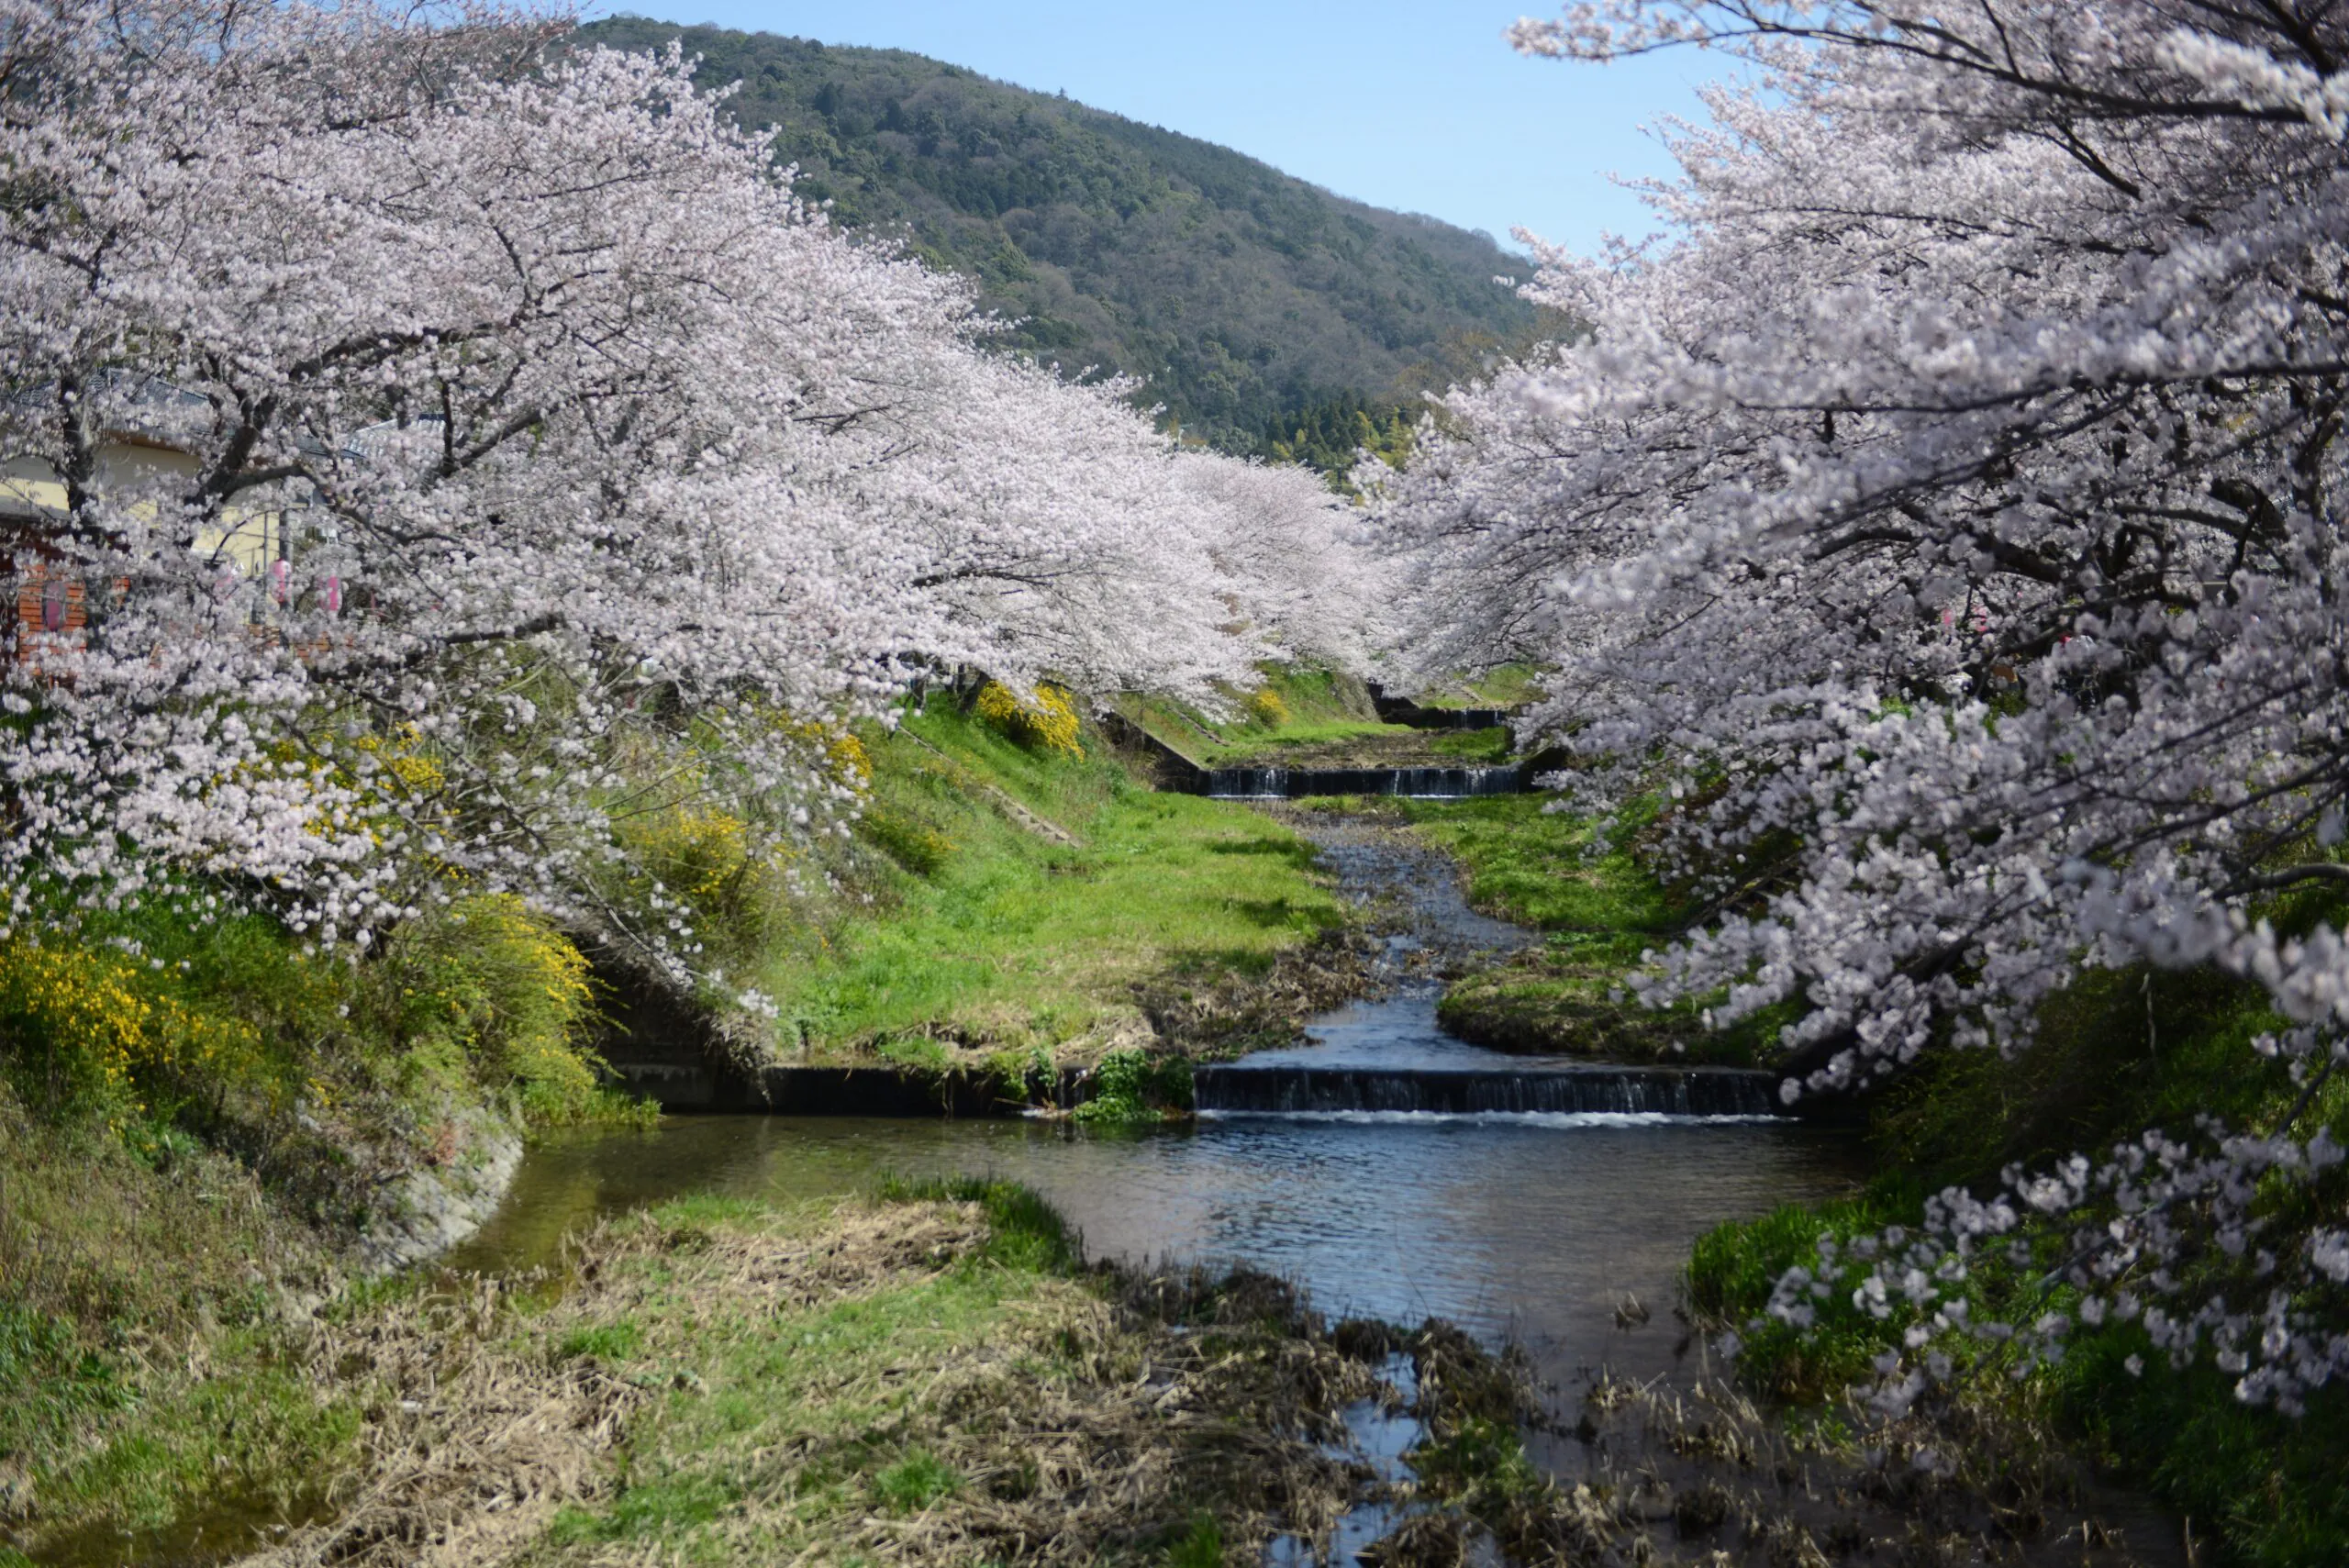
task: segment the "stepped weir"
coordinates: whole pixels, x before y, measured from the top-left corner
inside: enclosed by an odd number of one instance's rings
[[[1291,798],[1348,795],[1370,795],[1431,798],[1455,798],[1522,793],[1527,787],[1526,771],[1522,766],[1423,767],[1299,769],[1274,767],[1233,767],[1201,770],[1204,795],[1222,798]]]
[[[1195,1105],[1201,1114],[1308,1115],[1312,1114],[1541,1115],[1650,1115],[1683,1118],[1762,1117],[1786,1114],[1776,1102],[1775,1076],[1769,1073],[1732,1069],[1594,1066],[1508,1068],[1286,1064],[1255,1066],[1243,1063],[1202,1066],[1194,1073]]]

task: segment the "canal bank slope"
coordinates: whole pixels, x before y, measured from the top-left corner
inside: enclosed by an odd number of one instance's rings
[[[128,1528],[171,1558],[174,1528],[220,1494],[259,1498],[239,1518],[264,1522],[354,1434],[288,1362],[317,1319],[371,1298],[373,1278],[456,1243],[495,1207],[527,1139],[640,1120],[648,1108],[600,1084],[601,1053],[624,1050],[629,1018],[683,1020],[689,1048],[918,1068],[972,1062],[1017,1075],[1137,1048],[1228,1051],[1278,1037],[1360,983],[1349,918],[1297,836],[1237,805],[1161,795],[1089,729],[1057,737],[986,706],[982,686],[967,707],[944,693],[897,729],[836,738],[835,751],[870,796],[851,831],[789,862],[753,862],[740,824],[684,811],[642,827],[633,851],[647,874],[718,893],[703,940],[774,1000],[771,1014],[688,995],[634,1009],[646,987],[516,899],[466,895],[403,927],[362,963],[315,953],[271,921],[162,902],[133,914],[85,916],[78,932],[0,939],[0,1544],[112,1540]]]

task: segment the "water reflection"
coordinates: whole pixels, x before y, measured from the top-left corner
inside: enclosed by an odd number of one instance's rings
[[[1369,1122],[1247,1117],[1141,1136],[1094,1136],[1040,1123],[844,1120],[727,1117],[671,1119],[655,1131],[577,1141],[534,1153],[496,1220],[451,1261],[459,1266],[505,1268],[551,1262],[564,1232],[599,1215],[697,1191],[789,1201],[865,1191],[884,1174],[996,1174],[1039,1189],[1081,1230],[1089,1254],[1147,1262],[1244,1262],[1299,1280],[1324,1310],[1403,1320],[1444,1316],[1489,1339],[1518,1338],[1553,1376],[1601,1362],[1639,1376],[1667,1368],[1680,1332],[1667,1312],[1692,1240],[1713,1223],[1844,1190],[1853,1166],[1832,1136],[1798,1126],[1608,1122],[1556,1127],[1481,1119]],[[1629,1293],[1658,1309],[1646,1329],[1618,1331],[1612,1309]]]

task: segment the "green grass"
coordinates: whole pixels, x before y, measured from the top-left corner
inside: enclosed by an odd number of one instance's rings
[[[1019,1529],[1103,1530],[1103,1518],[1074,1522],[1063,1509],[1103,1486],[1126,1487],[1125,1466],[1154,1478],[1133,1485],[1094,1548],[1102,1562],[1220,1562],[1226,1507],[1245,1507],[1184,1462],[1183,1445],[1227,1418],[1105,1417],[1104,1407],[1148,1375],[1152,1329],[1119,1317],[1108,1302],[1117,1281],[1084,1270],[1060,1218],[1032,1193],[998,1182],[962,1179],[888,1184],[882,1204],[831,1211],[734,1206],[722,1216],[674,1206],[651,1212],[600,1253],[599,1296],[628,1300],[647,1331],[607,1373],[661,1392],[632,1419],[616,1487],[563,1511],[530,1561],[564,1562],[620,1542],[635,1556],[689,1562],[856,1561],[885,1537],[909,1561],[986,1561],[961,1529],[1008,1504],[1037,1516]],[[1228,1333],[1238,1362],[1264,1361],[1286,1324],[1205,1330],[1209,1350]],[[737,1272],[748,1260],[764,1281],[820,1260],[823,1286],[747,1290]],[[976,1205],[985,1223],[977,1246],[957,1238],[953,1211],[904,1205]],[[524,1365],[537,1324],[515,1324]],[[1064,1445],[1074,1441],[1088,1455],[1073,1473]],[[893,1532],[932,1528],[945,1532],[929,1540]]]
[[[274,1313],[283,1290],[322,1290],[329,1279],[314,1240],[267,1199],[250,1173],[225,1156],[170,1140],[154,1163],[101,1126],[50,1126],[29,1118],[0,1089],[0,1481],[13,1471],[33,1497],[39,1527],[150,1535],[195,1509],[235,1507],[265,1518],[301,1507],[314,1476],[350,1459],[358,1429],[357,1411],[346,1402],[326,1400],[286,1359]]]
[[[1830,1402],[1867,1373],[1871,1357],[1899,1343],[1907,1310],[1880,1322],[1851,1308],[1845,1292],[1830,1293],[1812,1332],[1750,1323],[1786,1268],[1812,1261],[1822,1230],[1842,1237],[1917,1220],[1925,1193],[1954,1182],[1980,1185],[2010,1162],[2033,1169],[2075,1150],[2099,1151],[2148,1125],[2187,1134],[2198,1116],[2213,1113],[2237,1127],[2271,1127],[2298,1093],[2282,1066],[2257,1058],[2248,1041],[2278,1025],[2254,986],[2207,971],[2092,971],[2043,1007],[2038,1040],[2006,1061],[1987,1052],[1936,1052],[1875,1106],[1869,1134],[1879,1177],[1861,1197],[1812,1209],[1790,1207],[1709,1232],[1694,1248],[1689,1300],[1700,1316],[1745,1334],[1740,1373],[1754,1387],[1808,1408]],[[2131,1484],[2191,1518],[2226,1562],[2263,1568],[2318,1568],[2349,1561],[2349,1389],[2321,1389],[2297,1419],[2234,1400],[2232,1378],[2203,1363],[2176,1371],[2134,1324],[2076,1329],[2066,1359],[2012,1384],[1998,1355],[1986,1354],[1968,1396],[2043,1420]],[[2067,1293],[2044,1294],[2037,1282],[2071,1246],[2067,1233],[2041,1223],[2023,1230],[2033,1257],[2020,1268],[1986,1253],[1965,1287],[1982,1318],[2065,1309]],[[2342,1200],[2338,1175],[2324,1193],[2275,1186],[2276,1243]],[[2333,1084],[2305,1111],[2297,1131],[2349,1129],[2349,1084]],[[2125,1370],[2130,1355],[2143,1359],[2142,1377]]]
[[[1470,764],[1496,765],[1508,762],[1511,755],[1510,732],[1505,726],[1494,726],[1483,729],[1442,732],[1433,732],[1427,740],[1428,749],[1437,756]]]
[[[2198,1539],[2218,1541],[2229,1560],[2260,1568],[2335,1568],[2349,1559],[2349,1403],[2334,1389],[2297,1419],[2245,1407],[2232,1396],[2232,1378],[2205,1364],[2180,1373],[2147,1345],[2121,1334],[2083,1343],[2053,1382],[2052,1403],[2067,1426],[2111,1464],[2192,1519]],[[2142,1355],[2145,1372],[2132,1377],[2121,1363],[2132,1353]]]
[[[887,1179],[881,1184],[879,1196],[895,1203],[943,1202],[979,1204],[989,1229],[981,1257],[1013,1270],[1040,1274],[1063,1274],[1075,1270],[1081,1261],[1076,1240],[1055,1208],[1032,1189],[1010,1182],[973,1176]]]
[[[1221,1568],[1225,1561],[1225,1545],[1219,1525],[1212,1514],[1202,1511],[1194,1517],[1187,1527],[1170,1545],[1166,1558],[1168,1568]]]
[[[1231,692],[1226,711],[1217,714],[1160,697],[1134,697],[1124,700],[1125,715],[1197,763],[1215,766],[1260,758],[1272,762],[1284,753],[1366,740],[1392,743],[1412,736],[1411,731],[1379,721],[1366,689],[1355,679],[1325,670],[1275,665],[1260,670],[1261,684],[1254,693]]]
[[[1673,928],[1674,910],[1664,889],[1620,842],[1594,856],[1599,825],[1589,818],[1544,809],[1555,797],[1539,794],[1493,796],[1460,801],[1410,800],[1400,803],[1408,818],[1424,837],[1456,856],[1467,873],[1470,901],[1477,906],[1547,933],[1581,937],[1602,937],[1651,945]]]
[[[1417,697],[1422,706],[1449,708],[1516,707],[1539,700],[1543,695],[1541,684],[1544,673],[1539,667],[1522,663],[1500,666],[1474,679],[1446,683]]]
[[[755,981],[783,1009],[786,1048],[796,1041],[815,1055],[869,1052],[934,1064],[965,1045],[994,1051],[1052,1051],[1134,1019],[1134,989],[1144,983],[1205,986],[1267,973],[1281,953],[1344,921],[1344,909],[1312,872],[1312,847],[1287,829],[1237,804],[1154,793],[1133,784],[1114,761],[1037,755],[935,700],[929,713],[874,747],[874,798],[863,833],[873,854],[875,900],[819,930],[803,929],[772,953]],[[991,784],[1080,839],[1081,848],[1055,844],[1024,828],[986,791]],[[915,857],[896,847],[908,840],[924,846]]]
[[[985,1252],[958,1266],[899,1277],[882,1271],[807,1303],[726,1287],[686,1255],[636,1254],[623,1263],[648,1331],[614,1372],[671,1387],[634,1426],[620,1485],[607,1501],[567,1509],[553,1529],[552,1548],[624,1541],[639,1552],[744,1561],[785,1561],[864,1518],[915,1513],[961,1489],[963,1479],[930,1448],[920,1416],[930,1379],[911,1373],[1012,1333],[1022,1308],[1052,1292],[1067,1254],[1058,1229],[1008,1190],[956,1185],[1012,1222]],[[661,1208],[645,1225],[673,1234],[688,1226],[729,1235],[820,1238],[824,1216],[811,1209],[739,1212],[721,1218]]]
[[[1725,1030],[1709,1029],[1696,1006],[1650,1010],[1623,992],[1646,952],[1669,943],[1680,915],[1667,891],[1623,844],[1637,818],[1609,840],[1591,818],[1545,810],[1550,795],[1519,795],[1455,801],[1406,800],[1395,806],[1419,835],[1453,855],[1466,873],[1468,895],[1474,906],[1544,933],[1543,943],[1494,968],[1456,980],[1439,1005],[1439,1018],[1453,1032],[1496,1048],[1531,1051],[1568,1051],[1616,1059],[1741,1064],[1753,1062],[1774,1040],[1783,1008]]]
[[[1194,741],[1186,746],[1176,737],[1174,742],[1195,761],[1210,768],[1254,762],[1279,766],[1289,754],[1364,741],[1419,744],[1423,732],[1371,719],[1335,718],[1297,721],[1255,729],[1230,731],[1229,739],[1215,742]]]

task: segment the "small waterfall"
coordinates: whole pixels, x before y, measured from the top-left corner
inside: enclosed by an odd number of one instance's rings
[[[1765,1072],[1710,1068],[1569,1067],[1524,1070],[1286,1066],[1251,1067],[1243,1063],[1206,1065],[1194,1070],[1195,1104],[1200,1112],[1246,1113],[1603,1114],[1702,1117],[1780,1115],[1774,1075]]]
[[[1430,767],[1297,769],[1272,767],[1238,767],[1206,770],[1206,794],[1213,797],[1249,798],[1371,795],[1446,798],[1515,794],[1525,790],[1524,770],[1518,766]]]
[[[1455,708],[1426,706],[1408,697],[1397,697],[1387,695],[1381,686],[1375,683],[1368,684],[1375,710],[1382,721],[1421,728],[1478,730],[1497,726],[1509,726],[1520,715],[1521,709],[1489,707]]]

